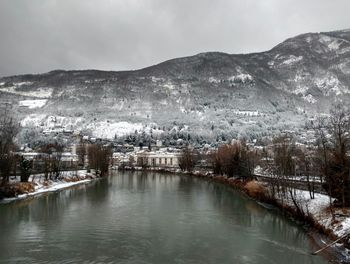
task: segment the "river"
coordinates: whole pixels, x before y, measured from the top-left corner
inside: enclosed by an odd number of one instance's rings
[[[280,214],[277,210],[269,210],[265,208],[234,190],[224,185],[186,176],[136,172],[116,172],[112,176],[91,183],[30,199],[0,205],[0,263],[140,263],[236,263],[291,263],[299,264],[308,263],[328,263],[323,257],[310,255],[312,244],[305,230]]]

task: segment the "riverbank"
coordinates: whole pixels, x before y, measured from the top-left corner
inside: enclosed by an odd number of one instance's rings
[[[349,233],[350,229],[350,212],[349,208],[333,208],[333,215],[330,209],[330,197],[327,195],[315,193],[312,200],[308,191],[294,189],[292,193],[286,192],[285,196],[281,197],[279,196],[271,197],[271,191],[267,183],[255,181],[245,181],[238,179],[229,179],[225,177],[212,175],[210,176],[196,173],[192,175],[208,179],[225,184],[237,189],[263,206],[269,208],[265,205],[272,205],[281,210],[281,212],[297,221],[301,224],[305,224],[313,230],[326,236],[330,240],[317,239],[318,235],[311,231],[310,234],[315,243],[318,248],[322,248]],[[339,260],[340,263],[350,263],[350,242],[348,237],[333,245],[330,249]]]
[[[314,198],[312,199],[308,191],[295,189],[291,192],[285,192],[283,196],[279,195],[272,196],[270,188],[266,183],[259,181],[245,181],[238,179],[232,179],[221,176],[213,176],[199,175],[193,174],[196,176],[208,178],[217,182],[223,183],[240,190],[252,198],[258,201],[272,204],[287,212],[291,213],[294,218],[305,221],[309,224],[318,229],[332,238],[338,238],[350,232],[350,213],[349,208],[333,208],[333,216],[330,207],[330,201],[334,201],[328,195],[317,193],[314,194]]]
[[[309,192],[304,190],[294,189],[292,193],[287,192],[283,195],[271,195],[272,191],[267,182],[254,180],[248,181],[235,178],[230,178],[215,175],[211,172],[201,171],[197,171],[189,173],[184,173],[179,170],[169,170],[161,168],[152,168],[145,171],[153,171],[179,174],[183,174],[221,183],[230,187],[238,190],[265,207],[271,207],[271,205],[279,209],[285,214],[302,224],[305,224],[318,232],[327,236],[330,241],[315,241],[318,247],[324,247],[329,243],[349,233],[350,231],[350,208],[334,208],[330,209],[330,196],[323,194],[315,193],[313,199],[310,198]],[[339,243],[335,244],[332,249],[337,252],[338,257],[340,254],[343,262],[344,258],[346,264],[350,259],[350,240],[344,238],[343,244]],[[142,168],[136,168],[136,170],[142,170]]]
[[[268,208],[271,205],[281,210],[285,214],[297,221],[301,223],[306,224],[313,229],[329,238],[330,241],[318,240],[314,238],[318,235],[312,234],[313,239],[317,247],[321,248],[350,232],[350,212],[349,208],[333,208],[333,216],[330,209],[330,200],[329,196],[323,194],[315,193],[314,199],[311,199],[308,191],[298,190],[294,190],[292,194],[287,192],[285,197],[271,197],[271,191],[266,183],[254,180],[250,181],[246,181],[239,179],[229,178],[196,172],[194,173],[188,173],[188,175],[199,177],[224,184],[236,189],[253,199],[263,206]],[[347,239],[334,245],[331,249],[335,255],[339,258],[341,263],[349,263],[350,259],[350,241]]]
[[[12,177],[9,184],[3,187],[4,189],[5,197],[0,199],[0,203],[6,203],[31,197],[68,188],[76,185],[85,184],[97,178],[94,174],[86,172],[88,170],[79,170],[77,171],[66,171],[62,172],[58,180],[46,180],[43,174],[39,174],[31,175],[28,181],[29,182],[21,183],[19,177]]]

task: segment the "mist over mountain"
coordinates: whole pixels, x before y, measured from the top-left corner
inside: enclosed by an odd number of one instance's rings
[[[282,130],[302,130],[306,120],[312,118],[319,113],[327,113],[330,106],[336,100],[350,101],[350,30],[304,34],[288,39],[270,50],[265,52],[248,54],[230,54],[215,52],[202,53],[189,57],[172,59],[150,67],[134,71],[117,72],[92,70],[72,71],[56,70],[44,74],[12,76],[0,78],[0,103],[11,104],[23,127],[27,128],[34,127],[43,131],[53,130],[58,128],[81,131],[98,137],[109,138],[134,133],[135,131],[159,134],[174,130],[200,136],[210,141],[222,136],[229,138],[240,136],[258,136]]]

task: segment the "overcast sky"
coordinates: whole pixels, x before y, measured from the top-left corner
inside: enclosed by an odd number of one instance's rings
[[[171,58],[186,56],[208,51],[220,51],[230,53],[246,53],[267,50],[289,37],[308,32],[327,31],[350,28],[350,0],[30,0],[0,0],[0,76],[17,74],[46,72],[55,69],[84,69],[123,70],[136,69],[152,65]]]

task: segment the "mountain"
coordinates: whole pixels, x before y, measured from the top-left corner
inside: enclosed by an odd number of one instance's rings
[[[85,131],[99,137],[112,137],[143,131],[161,134],[170,131],[177,130],[212,140],[219,135],[232,138],[238,135],[255,136],[282,130],[301,131],[306,120],[313,117],[318,113],[327,113],[330,106],[335,100],[350,101],[350,30],[304,34],[288,39],[270,50],[265,52],[248,54],[230,54],[215,52],[202,53],[194,56],[169,60],[153,66],[138,70],[117,72],[92,70],[76,71],[55,70],[44,74],[12,76],[0,78],[0,103],[11,104],[22,125],[28,128],[33,126],[44,131],[60,128]]]

